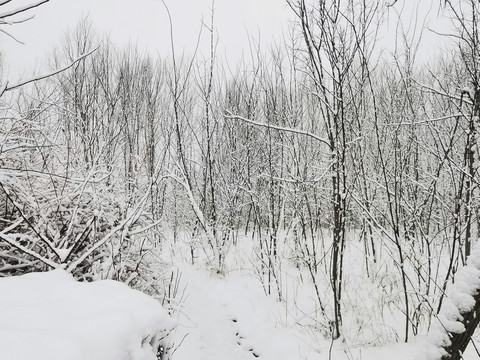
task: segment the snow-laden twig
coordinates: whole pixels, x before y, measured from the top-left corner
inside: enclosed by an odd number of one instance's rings
[[[29,16],[29,17],[17,20],[13,20],[9,19],[13,16],[23,13],[39,6],[48,2],[50,0],[42,0],[26,5],[0,13],[0,25],[5,25],[9,26],[11,25],[23,23],[32,19],[35,16]],[[0,32],[8,36],[17,42],[23,45],[24,43],[18,39],[13,35],[4,29],[0,27]],[[0,7],[7,4],[12,0],[6,0],[4,1],[0,1]],[[4,88],[0,93],[2,94],[5,90]]]
[[[40,239],[51,249],[58,258],[60,258],[59,254],[57,252],[53,243],[45,236],[43,236],[26,214],[23,212],[22,207],[15,200],[10,194],[9,190],[4,186],[2,182],[0,182],[0,188],[2,189],[9,200],[14,206],[19,213],[22,219],[22,222],[25,222],[33,231],[38,237]]]
[[[435,118],[428,119],[414,122],[408,122],[390,123],[386,123],[382,125],[384,126],[410,126],[423,125],[446,120],[453,118],[456,118],[461,116],[465,116],[465,114],[461,113],[455,113],[457,114],[452,114]]]
[[[293,133],[310,137],[329,146],[331,145],[328,140],[310,132],[303,130],[286,127],[279,126],[268,123],[263,123],[259,122],[237,115],[232,114],[231,112],[227,111],[224,116],[228,119],[240,120],[246,123],[257,126],[262,127],[274,129],[280,131]]]
[[[73,66],[78,62],[84,59],[90,55],[100,47],[98,46],[92,50],[86,53],[81,55],[66,66],[48,73],[34,77],[30,79],[26,80],[10,86],[9,87],[8,82],[4,85],[0,93],[0,98],[5,92],[13,90],[33,82],[39,81],[56,75],[67,70]]]
[[[137,235],[141,233],[145,232],[154,227],[162,223],[162,220],[158,220],[142,228],[134,230],[128,232],[128,235],[131,236]]]
[[[418,86],[421,90],[426,90],[432,93],[440,95],[460,102],[462,101],[468,104],[473,105],[473,104],[470,100],[466,99],[462,99],[462,97],[457,95],[447,93],[439,90],[427,85],[423,84],[420,83],[414,80]]]
[[[50,178],[54,177],[59,179],[66,180],[71,183],[76,183],[83,184],[86,180],[86,178],[74,178],[56,174],[46,171],[41,171],[33,169],[25,169],[4,167],[0,167],[0,170],[5,173],[10,173],[14,176],[21,177],[25,172],[25,176],[29,176],[30,174],[34,174],[40,176]],[[97,184],[101,183],[111,175],[111,171],[100,178],[95,178],[87,181],[90,184]]]
[[[8,17],[14,16],[40,6],[41,5],[50,1],[51,0],[40,0],[42,1],[37,1],[33,3],[7,11],[3,13],[0,13],[0,19],[4,19]],[[3,1],[0,5],[4,5],[10,1]]]
[[[2,234],[6,234],[14,229],[18,226],[23,222],[23,221],[22,217],[15,222],[10,225],[2,230],[0,233]]]
[[[186,176],[182,171],[183,180],[171,174],[168,176],[171,178],[184,188],[186,192],[191,206],[197,218],[205,232],[207,236],[207,240],[212,250],[214,250],[215,238],[213,231],[205,219],[203,212],[195,199],[193,192],[189,185],[188,181],[186,180]]]
[[[70,264],[66,271],[72,273],[80,263],[81,263],[96,250],[105,244],[119,231],[129,227],[138,217],[143,209],[146,202],[148,198],[148,193],[147,191],[135,208],[133,210],[130,215],[125,218],[120,224],[115,227],[106,235],[100,240],[95,243],[94,245],[75,261]]]
[[[38,260],[51,267],[55,269],[62,268],[62,264],[58,264],[46,258],[35,252],[20,244],[9,236],[2,233],[0,233],[0,239],[1,239],[10,245],[16,248],[24,253],[29,255]]]
[[[76,236],[75,240],[71,246],[69,247],[71,248],[64,248],[62,247],[56,250],[59,255],[62,262],[67,262],[70,258],[72,255],[74,250],[80,242],[84,242],[83,241],[90,232],[91,231],[91,227],[94,222],[96,218],[94,215],[87,223],[85,226],[83,231]],[[63,246],[64,242],[68,239],[66,235],[63,240],[60,244],[60,246]],[[71,220],[70,225],[74,224]],[[73,234],[69,233],[69,237]],[[60,255],[65,254],[64,256],[60,256]]]

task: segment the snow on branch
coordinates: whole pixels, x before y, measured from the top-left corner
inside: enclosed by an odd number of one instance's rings
[[[62,265],[54,262],[42,256],[34,251],[27,248],[16,241],[9,236],[4,234],[0,232],[0,239],[1,239],[10,245],[40,261],[54,269],[62,268]]]
[[[42,0],[7,11],[0,13],[0,25],[12,25],[16,24],[23,23],[30,20],[35,17],[33,15],[22,19],[18,19],[12,20],[11,17],[24,12],[28,11],[41,5],[48,2],[50,0]],[[0,32],[8,36],[17,42],[23,45],[24,43],[13,35],[4,29],[0,27]],[[0,2],[0,7],[7,4],[11,2],[11,0],[4,0]]]
[[[191,206],[201,226],[204,230],[207,236],[207,240],[211,248],[214,249],[215,237],[212,230],[209,225],[205,218],[204,214],[195,198],[192,190],[186,177],[185,173],[181,169],[183,180],[179,178],[171,173],[169,177],[176,181],[177,183],[183,187],[186,192]],[[181,170],[180,166],[177,167]]]
[[[67,70],[73,66],[78,62],[89,56],[99,48],[99,45],[92,50],[80,56],[74,60],[66,66],[59,69],[53,71],[49,73],[38,76],[35,77],[10,86],[6,83],[0,93],[0,98],[4,92],[13,90],[33,82],[39,81],[56,75],[62,72]]]
[[[454,282],[450,288],[447,296],[435,321],[432,325],[429,335],[429,344],[418,359],[438,360],[441,359],[458,360],[462,359],[462,355],[471,340],[471,338],[480,321],[480,249],[476,249],[469,257],[466,265],[458,270],[454,278]]]
[[[419,121],[409,122],[386,123],[382,125],[389,127],[396,126],[410,126],[423,125],[427,125],[434,122],[438,122],[446,120],[453,118],[457,118],[461,116],[466,117],[466,115],[462,113],[458,113],[454,114],[451,114],[439,117],[422,120]]]
[[[3,13],[0,13],[0,19],[4,19],[8,17],[14,16],[21,13],[28,11],[50,1],[51,0],[40,0],[42,1],[38,1],[31,4],[25,5],[21,7],[7,11]],[[0,3],[0,6],[7,4],[10,1],[4,1]]]
[[[141,214],[148,198],[148,191],[145,194],[136,206],[126,218],[118,225],[114,228],[109,231],[102,239],[98,241],[89,249],[82,255],[68,266],[67,271],[71,273],[89,256],[96,250],[108,242],[117,232],[121,230],[128,229],[134,221],[136,221]]]
[[[328,140],[324,138],[318,136],[310,132],[303,130],[285,127],[273,125],[268,123],[263,123],[248,119],[244,117],[238,115],[234,115],[230,112],[228,110],[224,116],[228,119],[240,120],[251,125],[273,129],[280,131],[288,132],[307,136],[312,138],[329,146],[331,145]]]
[[[473,105],[472,101],[468,99],[466,99],[461,96],[456,95],[454,94],[450,94],[439,90],[427,85],[419,83],[415,81],[418,87],[422,90],[427,91],[434,94],[440,95],[444,97],[459,101],[461,103],[463,102],[470,105]]]

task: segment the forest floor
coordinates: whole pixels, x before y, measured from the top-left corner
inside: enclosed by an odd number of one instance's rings
[[[252,360],[256,358],[268,360],[289,360],[298,359],[321,360],[332,359],[337,360],[386,359],[393,360],[416,359],[422,348],[422,342],[414,340],[408,344],[400,343],[384,346],[374,346],[364,343],[360,345],[351,343],[343,337],[333,342],[309,326],[305,326],[302,317],[309,316],[291,310],[309,299],[302,299],[302,292],[298,287],[284,288],[285,293],[295,292],[295,296],[286,296],[296,304],[289,304],[277,301],[276,296],[267,296],[260,282],[248,248],[235,247],[231,249],[228,259],[227,273],[223,276],[218,275],[201,264],[189,265],[186,253],[177,252],[174,261],[181,276],[179,291],[177,296],[178,306],[176,314],[178,326],[174,336],[175,348],[172,358],[176,360]]]

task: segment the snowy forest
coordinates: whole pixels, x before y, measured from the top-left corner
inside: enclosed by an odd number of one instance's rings
[[[210,53],[177,51],[172,34],[164,34],[164,40],[171,43],[171,56],[150,56],[132,46],[119,48],[85,19],[72,28],[44,62],[50,72],[16,83],[2,75],[0,94],[0,296],[3,281],[29,274],[62,269],[83,284],[108,279],[121,282],[158,300],[177,325],[168,335],[169,343],[153,358],[164,359],[392,359],[477,359],[480,355],[480,334],[475,332],[480,319],[480,251],[476,249],[480,231],[480,154],[478,150],[480,115],[480,3],[476,0],[442,0],[438,15],[452,23],[443,35],[452,45],[429,62],[418,58],[418,45],[398,30],[395,49],[385,56],[377,41],[383,20],[395,13],[396,1],[370,0],[284,0],[294,17],[284,42],[265,49],[252,37],[248,57],[227,65],[217,53],[214,5],[202,31],[210,36]],[[34,13],[46,0],[11,10],[6,1],[0,2],[0,30],[15,36],[15,23]],[[0,301],[0,335],[3,317],[9,311]],[[124,360],[154,359],[131,355]]]

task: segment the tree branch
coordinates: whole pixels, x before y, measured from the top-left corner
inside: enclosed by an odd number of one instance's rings
[[[2,19],[16,15],[24,12],[37,7],[41,5],[50,1],[51,0],[43,0],[36,3],[31,4],[15,9],[6,12],[2,14],[0,14],[0,19]],[[5,4],[9,2],[10,1],[5,1],[0,4],[0,6]]]
[[[4,92],[13,90],[17,88],[21,87],[30,83],[42,80],[58,74],[62,72],[67,70],[73,66],[78,62],[89,56],[99,48],[99,46],[97,46],[97,47],[87,53],[84,54],[80,56],[68,65],[62,68],[56,70],[47,74],[41,75],[25,81],[16,84],[11,86],[8,86],[8,82],[7,84],[5,84],[4,88],[0,94],[0,98],[2,96]]]
[[[8,236],[0,232],[0,238],[12,246],[25,253],[31,256],[49,266],[55,269],[60,268],[62,268],[62,265],[56,263],[40,255],[15,241]]]
[[[228,119],[233,119],[240,120],[247,123],[251,125],[273,129],[280,131],[288,132],[307,136],[325,144],[330,147],[330,142],[326,139],[304,130],[278,126],[254,121],[243,117],[238,115],[234,115],[230,112],[228,110],[224,116]]]

